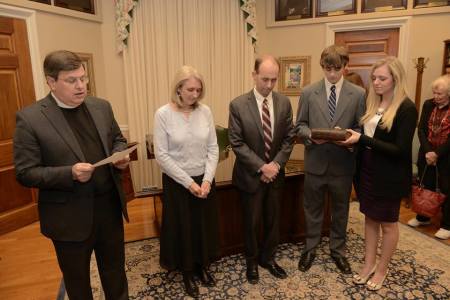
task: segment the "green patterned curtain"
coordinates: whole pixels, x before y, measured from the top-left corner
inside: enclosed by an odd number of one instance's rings
[[[130,25],[132,18],[132,12],[137,4],[138,0],[115,0],[115,4],[116,8],[115,12],[116,18],[116,37],[117,49],[120,54],[126,46],[130,30]],[[241,9],[243,12],[246,25],[247,33],[252,40],[252,44],[255,46],[257,41],[256,26],[256,0],[239,0]]]
[[[247,33],[252,40],[252,44],[255,46],[257,41],[256,22],[256,0],[239,0],[241,9],[243,12],[246,25]]]
[[[138,0],[115,0],[115,4],[116,8],[115,10],[116,22],[116,38],[117,50],[120,54],[123,51],[127,44],[127,40],[129,35],[130,29],[130,25],[132,18],[132,11],[137,4]]]

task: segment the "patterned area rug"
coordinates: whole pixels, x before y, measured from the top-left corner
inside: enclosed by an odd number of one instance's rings
[[[213,288],[200,287],[201,299],[208,299],[450,299],[450,247],[400,224],[400,242],[390,266],[390,270],[383,288],[377,292],[370,292],[363,286],[353,285],[351,275],[343,275],[337,269],[329,254],[328,238],[323,238],[312,268],[306,273],[300,272],[297,267],[300,252],[304,244],[284,244],[279,246],[276,259],[280,265],[284,267],[290,277],[284,280],[276,279],[260,267],[260,282],[256,285],[248,284],[245,277],[245,259],[241,254],[226,257],[213,264],[211,268],[217,280],[217,286]],[[126,267],[130,293],[130,299],[189,299],[184,293],[181,274],[177,272],[168,273],[159,267],[159,239],[150,239],[126,244]],[[358,209],[358,203],[352,202],[348,230],[348,256],[354,271],[359,270],[363,261],[364,248],[363,233],[363,217]],[[95,263],[92,263],[92,282],[95,299],[103,299]]]

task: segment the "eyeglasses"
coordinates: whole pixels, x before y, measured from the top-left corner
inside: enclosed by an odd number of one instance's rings
[[[340,72],[342,68],[340,65],[340,67],[336,66],[337,67],[333,66],[326,66],[322,68],[324,69],[328,72],[334,71],[336,72]]]
[[[62,80],[66,83],[71,85],[75,85],[78,81],[78,79],[81,83],[82,84],[87,84],[89,81],[89,77],[87,76],[82,76],[80,77],[70,77],[63,79]]]

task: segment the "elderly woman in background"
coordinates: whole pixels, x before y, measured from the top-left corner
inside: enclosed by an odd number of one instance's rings
[[[446,200],[442,207],[442,218],[440,228],[434,235],[440,239],[450,239],[450,208],[449,191],[450,171],[449,164],[450,142],[450,107],[449,103],[450,95],[450,75],[445,75],[436,79],[432,84],[433,99],[426,100],[423,105],[421,116],[418,128],[418,134],[420,145],[417,164],[420,178],[424,174],[423,185],[428,189],[435,190],[436,186],[436,170],[438,173],[440,191],[447,195]],[[429,218],[418,214],[416,217],[408,221],[408,225],[415,227],[422,225],[427,225],[431,223]],[[424,175],[426,165],[427,169]]]
[[[164,193],[162,223],[160,242],[160,263],[163,268],[170,270],[181,270],[186,293],[190,296],[195,298],[199,296],[199,290],[193,276],[197,275],[204,286],[215,286],[215,280],[208,270],[209,264],[218,257],[218,221],[217,204],[214,196],[215,192],[214,178],[218,160],[218,147],[212,113],[206,105],[199,103],[205,93],[204,80],[197,70],[189,66],[183,66],[175,76],[172,88],[171,101],[156,111],[154,121],[154,133],[155,155],[163,173],[163,189]]]
[[[399,60],[394,57],[387,57],[373,64],[371,71],[371,80],[367,102],[367,110],[361,120],[364,130],[362,134],[347,128],[351,135],[344,143],[348,145],[359,144],[359,166],[356,176],[356,188],[360,202],[360,210],[365,216],[365,257],[364,264],[359,273],[354,275],[353,280],[355,284],[365,284],[369,290],[379,290],[382,286],[388,272],[388,265],[397,246],[399,236],[398,225],[398,218],[401,199],[409,195],[411,186],[412,172],[412,144],[417,118],[417,112],[414,103],[407,97],[405,71]],[[377,264],[377,248],[381,230],[382,234],[381,245],[381,256]]]

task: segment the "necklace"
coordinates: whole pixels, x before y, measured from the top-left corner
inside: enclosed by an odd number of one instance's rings
[[[438,113],[438,109],[434,110],[432,114],[432,121],[431,128],[433,135],[435,135],[439,134],[440,131],[442,126],[448,115],[450,109],[449,107],[446,111],[445,115],[442,118],[440,122],[437,122],[440,124],[436,124],[436,118]]]
[[[378,116],[382,116],[384,113],[385,109],[383,108],[378,108],[376,114]]]

